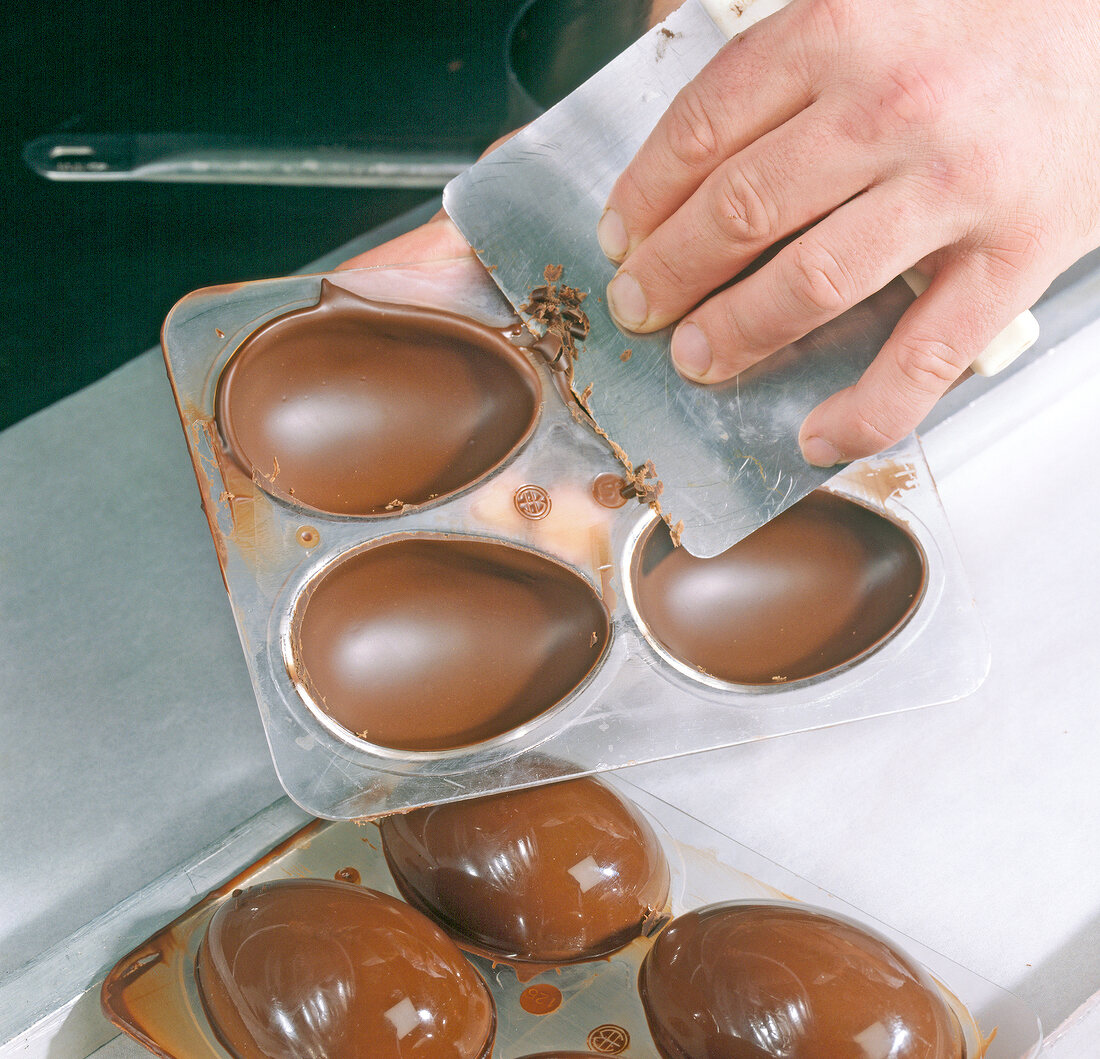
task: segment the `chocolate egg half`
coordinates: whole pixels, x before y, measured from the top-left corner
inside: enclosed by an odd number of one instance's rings
[[[291,624],[292,669],[316,704],[343,727],[375,745],[407,751],[446,751],[482,742],[522,726],[556,705],[583,681],[600,660],[610,638],[609,614],[593,588],[574,571],[542,555],[493,541],[425,536],[397,538],[353,552],[321,572],[300,596]]]
[[[640,538],[630,567],[636,611],[648,633],[675,659],[720,680],[741,685],[771,685],[814,677],[858,658],[896,631],[916,608],[925,584],[924,556],[913,538],[894,522],[857,503],[820,490],[808,496],[719,556],[701,560],[672,544],[666,525],[656,521]]]
[[[732,902],[698,909],[673,920],[644,958],[638,984],[650,1030],[661,1057],[668,1059],[962,1059],[964,1045],[958,1022],[927,972],[881,936],[847,919],[797,904]]]
[[[599,780],[583,778],[437,806],[385,818],[381,824],[383,849],[395,881],[406,900],[442,925],[462,946],[495,959],[519,963],[556,964],[590,960],[614,953],[656,925],[667,906],[670,870],[654,830],[640,811]]]
[[[451,940],[428,919],[389,895],[334,881],[292,879],[263,884],[240,891],[222,903],[210,921],[195,963],[202,1005],[219,1040],[236,1059],[355,1059],[368,1054],[379,1059],[484,1059],[491,1054],[496,1022],[495,1009],[487,986]]]
[[[469,486],[501,464],[533,430],[540,398],[539,378],[530,363],[501,333],[448,312],[368,302],[323,280],[319,303],[269,320],[245,340],[223,369],[215,395],[215,415],[222,439],[233,459],[267,491],[324,513],[360,516],[392,514],[409,505],[421,504]]]

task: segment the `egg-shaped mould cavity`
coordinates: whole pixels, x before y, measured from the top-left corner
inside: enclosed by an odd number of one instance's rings
[[[640,810],[599,779],[584,777],[386,816],[380,824],[383,851],[396,884],[407,901],[434,920],[464,948],[496,961],[518,964],[555,965],[589,961],[611,955],[639,937],[652,932],[666,919],[671,869],[653,826]]]
[[[443,754],[519,736],[562,703],[595,672],[611,640],[610,614],[594,588],[578,572],[544,555],[495,540],[447,535],[410,534],[387,537],[344,554],[317,573],[296,598],[283,648],[288,671],[304,701],[329,728],[385,751]]]
[[[655,1046],[662,1059],[709,1056],[749,1059],[798,1056],[802,1059],[903,1059],[965,1059],[965,1035],[948,999],[925,968],[882,935],[846,917],[792,902],[731,901],[691,910],[671,922],[645,956],[638,978],[639,992]]]
[[[542,399],[539,377],[530,360],[499,331],[445,311],[367,301],[323,279],[318,303],[272,318],[250,334],[230,357],[217,381],[213,403],[220,439],[231,459],[265,491],[286,501],[330,515],[360,517],[387,516],[452,495],[474,484],[503,464],[532,435]]]
[[[221,903],[210,921],[195,960],[196,983],[203,1009],[218,1039],[235,1059],[320,1056],[350,1059],[367,1054],[383,1059],[418,1057],[489,1059],[496,1031],[496,1010],[489,988],[448,936],[427,918],[392,896],[351,884],[320,879],[282,879],[236,891]]]
[[[897,633],[918,608],[927,584],[927,556],[915,537],[896,521],[857,502],[818,489],[719,556],[701,559],[674,545],[666,525],[656,519],[642,530],[630,555],[628,578],[631,603],[643,632],[657,650],[683,672],[704,680],[749,687],[779,687],[824,676],[862,659]]]

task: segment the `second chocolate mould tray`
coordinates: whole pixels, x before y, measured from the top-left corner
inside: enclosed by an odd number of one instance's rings
[[[987,643],[933,482],[917,440],[846,468],[825,487],[721,557],[700,561],[686,554],[646,499],[657,477],[631,476],[564,387],[560,373],[523,340],[516,317],[483,271],[466,260],[261,281],[198,291],[179,302],[164,325],[163,352],[277,773],[291,798],[316,817],[355,819],[955,700],[979,686],[989,665]]]
[[[658,923],[704,906],[732,902],[807,904],[878,934],[930,973],[959,1022],[965,1059],[1034,1059],[1041,1047],[1041,1031],[1035,1016],[1021,999],[884,924],[876,922],[827,892],[650,794],[617,779],[610,789],[650,823],[669,866],[671,884],[664,915],[652,923],[654,934],[638,936],[625,947],[600,959],[550,966],[514,965],[465,952],[493,995],[497,1016],[494,1059],[596,1054],[657,1059],[638,988],[639,966],[653,945]],[[103,994],[105,1009],[113,1022],[158,1055],[173,1059],[229,1059],[204,1009],[195,974],[196,956],[213,914],[238,890],[281,880],[342,880],[402,899],[382,851],[382,838],[375,824],[317,821],[301,830],[160,929],[121,960],[108,975]],[[484,879],[485,894],[504,886],[510,872],[518,893],[525,893],[545,835],[536,824],[525,841],[487,824],[483,830],[500,859]],[[783,999],[796,992],[772,994],[762,985],[760,992],[746,994],[743,1007],[729,1003],[716,1022],[737,1012],[748,1022],[754,1001],[777,1020],[754,1024],[763,1037],[758,1055],[783,1053]],[[826,1019],[827,987],[813,1000],[814,986],[801,986],[810,1015],[794,1007],[793,1025],[815,1026],[815,1016]],[[288,1021],[291,1032],[310,1025],[301,1012],[327,1011],[322,1001],[337,994],[326,979]],[[885,1054],[890,1042],[885,1026],[870,1026],[863,1046],[869,1056]],[[610,865],[604,886],[610,895],[626,885]],[[528,926],[534,936],[546,913],[537,908]],[[435,870],[449,881],[462,874],[451,866]],[[574,805],[566,819],[574,824],[586,815]],[[331,1026],[320,1020],[321,1032],[333,1032],[341,1017],[333,1014]],[[550,875],[567,873],[559,863],[545,866]],[[897,1042],[905,1039],[896,1023],[892,1026]],[[506,809],[498,819],[515,820]],[[762,979],[776,989],[776,977]],[[561,814],[569,798],[555,806]],[[851,1005],[860,1002],[842,993]]]

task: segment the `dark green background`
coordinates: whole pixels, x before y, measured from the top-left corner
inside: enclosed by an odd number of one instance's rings
[[[318,4],[233,0],[215,5],[176,5],[137,0],[107,0],[101,3],[22,5],[5,16],[0,72],[3,111],[0,230],[8,247],[0,255],[0,429],[93,381],[156,343],[161,322],[176,300],[191,290],[216,283],[285,274],[434,195],[429,191],[45,181],[28,170],[21,158],[23,143],[53,132],[202,132],[283,138],[316,144],[385,144],[479,149],[505,126],[505,43],[508,25],[521,0],[415,3],[410,0],[339,0]]]

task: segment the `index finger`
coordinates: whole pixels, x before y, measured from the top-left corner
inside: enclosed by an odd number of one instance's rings
[[[773,14],[732,39],[677,96],[611,190],[597,233],[604,252],[614,261],[620,261],[680,207],[719,164],[804,109],[813,100],[810,79],[789,44],[790,7]]]

